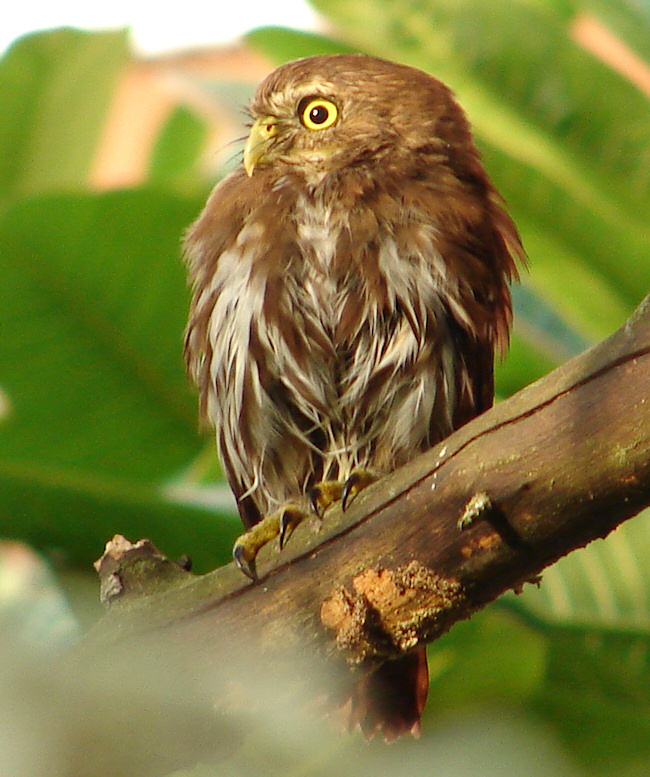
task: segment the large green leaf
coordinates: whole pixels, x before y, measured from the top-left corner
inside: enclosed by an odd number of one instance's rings
[[[429,701],[425,715],[425,731],[434,727],[441,718],[477,707],[497,710],[516,705],[518,725],[525,725],[526,717],[532,714],[548,722],[586,769],[585,774],[628,775],[623,766],[632,762],[643,766],[637,774],[646,774],[650,759],[650,645],[648,636],[581,628],[568,624],[565,628],[523,621],[495,606],[474,615],[471,620],[456,624],[452,630],[428,647],[431,681]]]
[[[484,705],[493,702],[525,703],[542,689],[547,674],[547,639],[533,627],[505,612],[490,608],[469,620],[459,623],[447,634],[428,648],[432,696],[435,700],[429,715],[435,719],[437,707],[443,706],[448,710],[473,704],[478,697]],[[481,647],[480,653],[475,649],[479,643]]]
[[[262,27],[253,30],[246,35],[246,41],[261,51],[271,60],[279,63],[293,59],[320,54],[334,54],[353,50],[350,46],[321,35],[279,27]]]
[[[562,626],[578,626],[582,628],[617,630],[644,636],[650,641],[650,572],[647,561],[650,556],[650,510],[645,512],[620,526],[604,540],[598,540],[562,559],[544,572],[539,588],[527,587],[523,594],[509,599],[510,605],[531,615],[538,620]]]
[[[548,631],[547,676],[538,693],[531,701],[530,709],[551,724],[590,774],[639,777],[650,772],[650,643],[648,639],[626,634],[572,629]]]
[[[187,314],[186,280],[180,257],[180,235],[200,208],[202,198],[185,198],[152,190],[91,195],[54,195],[15,204],[0,222],[0,379],[5,411],[0,420],[0,532],[42,544],[63,544],[74,559],[92,560],[113,532],[131,533],[130,539],[156,535],[162,546],[211,556],[197,536],[198,525],[211,541],[219,531],[215,517],[193,507],[171,507],[162,497],[162,484],[180,476],[204,446],[198,434],[196,399],[187,384],[182,358],[182,333]]]
[[[199,450],[196,407],[183,371],[181,335],[187,313],[184,272],[180,258],[180,235],[199,208],[199,199],[186,200],[160,193],[139,191],[101,195],[55,196],[19,203],[9,210],[0,224],[0,324],[3,334],[0,356],[0,381],[12,411],[0,427],[0,457],[10,461],[34,462],[156,483],[185,465]]]
[[[116,80],[127,59],[127,38],[125,32],[88,33],[70,29],[59,30],[31,35],[18,40],[0,61],[0,103],[2,107],[2,120],[0,124],[0,197],[5,198],[11,193],[33,193],[64,188],[78,188],[85,183],[96,148]]]

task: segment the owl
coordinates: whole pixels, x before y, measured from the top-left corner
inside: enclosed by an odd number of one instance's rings
[[[257,578],[255,559],[261,546],[277,537],[284,543],[295,526],[311,512],[322,513],[334,501],[346,502],[368,483],[413,459],[493,404],[493,357],[506,349],[511,321],[510,283],[523,253],[517,230],[482,165],[465,114],[446,85],[420,70],[362,54],[342,54],[301,59],[279,67],[261,83],[250,105],[251,124],[241,166],[216,186],[204,209],[185,237],[185,253],[193,292],[184,348],[189,374],[198,387],[202,417],[214,427],[221,461],[246,529],[232,551],[236,562],[250,578]],[[351,706],[350,721],[369,733],[382,729],[388,738],[418,727],[426,690],[426,660],[421,650],[384,666],[364,682]]]

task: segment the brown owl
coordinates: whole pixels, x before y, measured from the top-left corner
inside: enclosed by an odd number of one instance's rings
[[[506,349],[511,319],[509,284],[523,251],[516,228],[483,167],[463,111],[445,84],[416,69],[357,53],[305,58],[279,67],[261,83],[249,107],[252,123],[241,166],[214,189],[204,210],[187,235],[185,246],[193,294],[184,350],[189,370],[199,389],[202,416],[215,428],[221,460],[247,531],[237,541],[233,554],[242,571],[256,579],[255,557],[260,547],[279,534],[281,543],[312,508],[319,512],[338,499],[345,501],[368,482],[411,460],[493,403],[493,355]],[[426,692],[426,661],[422,651],[379,669],[356,693],[349,719],[369,733],[382,728],[388,737],[417,728]]]

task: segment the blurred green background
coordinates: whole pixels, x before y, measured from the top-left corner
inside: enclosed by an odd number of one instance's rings
[[[188,100],[179,96],[158,131],[140,184],[101,192],[91,177],[113,99],[133,61],[126,32],[92,33],[61,29],[19,39],[0,63],[0,536],[25,542],[41,552],[56,575],[42,590],[64,589],[77,620],[87,624],[97,616],[91,565],[114,532],[135,540],[147,536],[171,558],[188,552],[200,573],[227,561],[239,525],[218,472],[211,439],[198,433],[196,398],[186,383],[181,353],[188,298],[179,246],[182,233],[199,211],[215,179],[208,143],[220,118],[195,106],[227,105],[231,124],[241,122],[235,107],[250,96],[255,86],[186,74]],[[650,3],[619,0],[313,0],[332,26],[329,38],[278,28],[261,28],[248,35],[247,46],[273,63],[316,53],[355,49],[402,61],[429,71],[452,86],[470,117],[487,168],[519,225],[531,267],[514,292],[516,313],[511,353],[497,369],[497,393],[503,398],[618,328],[650,288]],[[650,531],[647,514],[627,523],[608,538],[566,558],[546,572],[541,588],[504,598],[431,646],[432,683],[424,738],[497,708],[526,726],[542,727],[539,747],[558,750],[543,773],[569,775],[650,775]],[[599,39],[624,44],[638,67],[623,71],[590,50]],[[290,774],[324,774],[324,762]],[[60,618],[70,618],[69,605],[60,600]]]

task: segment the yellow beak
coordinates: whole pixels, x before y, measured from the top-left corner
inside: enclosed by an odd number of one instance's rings
[[[270,116],[258,118],[253,125],[249,134],[245,147],[243,157],[244,167],[248,176],[252,176],[255,167],[262,163],[267,159],[272,146],[273,140],[278,131],[277,118]]]

